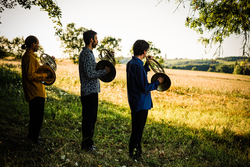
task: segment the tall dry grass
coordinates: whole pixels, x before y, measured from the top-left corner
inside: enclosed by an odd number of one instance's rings
[[[215,130],[219,133],[223,131],[223,129],[228,128],[237,134],[242,134],[249,132],[250,126],[250,106],[250,76],[237,75],[218,73],[193,71],[165,69],[165,73],[170,77],[172,84],[170,89],[164,92],[153,91],[152,96],[154,107],[150,112],[149,119],[160,122],[163,120],[166,122],[170,121],[176,124],[198,129],[204,128],[210,130]],[[111,83],[105,83],[101,82],[101,87],[100,100],[106,100],[118,105],[128,106],[127,107],[129,113],[129,109],[127,100],[126,83],[126,65],[116,65],[117,74],[116,77]],[[54,85],[68,91],[80,95],[80,87],[78,69],[78,65],[67,62],[70,60],[65,60],[58,63],[57,80]],[[149,72],[148,77],[149,81],[153,74],[153,72]]]

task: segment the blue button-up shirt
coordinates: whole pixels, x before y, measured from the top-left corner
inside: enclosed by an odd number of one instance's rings
[[[159,84],[160,84],[158,80],[152,83],[148,83],[147,74],[148,71],[150,71],[149,67],[147,63],[143,66],[143,61],[138,58],[134,56],[133,56],[131,60],[127,63],[126,69],[127,77],[127,87],[128,101],[130,106],[131,112],[136,112],[142,110],[148,110],[152,108],[153,106],[151,95],[150,91],[155,90],[156,90]]]

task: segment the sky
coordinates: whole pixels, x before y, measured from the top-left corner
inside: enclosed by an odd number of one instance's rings
[[[197,40],[201,37],[193,30],[185,26],[185,20],[189,13],[189,6],[183,8],[182,4],[175,12],[177,5],[174,0],[163,0],[159,5],[157,0],[55,0],[62,11],[62,16],[61,20],[64,29],[68,23],[75,23],[76,28],[83,27],[97,31],[98,40],[101,41],[104,37],[109,36],[122,39],[120,44],[122,48],[121,52],[116,53],[117,56],[123,55],[125,57],[132,56],[129,52],[134,42],[138,39],[142,39],[153,42],[154,46],[161,50],[161,56],[171,59],[179,58],[198,59],[212,59],[216,46],[206,52],[204,46]],[[69,56],[62,53],[61,43],[55,35],[54,25],[46,12],[35,6],[30,10],[21,8],[20,6],[16,6],[15,9],[6,9],[1,13],[0,36],[4,36],[11,40],[16,37],[26,37],[30,35],[34,35],[38,38],[46,53],[57,58]],[[240,56],[242,53],[241,46],[242,38],[233,35],[225,40],[223,46],[223,55],[220,57],[235,56]],[[97,56],[97,52],[93,52]]]

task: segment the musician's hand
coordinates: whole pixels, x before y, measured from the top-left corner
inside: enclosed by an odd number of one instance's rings
[[[164,82],[164,78],[160,76],[158,79],[158,80],[160,83],[160,84]]]
[[[111,70],[110,67],[105,66],[105,71],[106,69],[107,74],[110,73]]]
[[[51,71],[47,71],[47,78],[50,78],[52,76],[52,72]]]
[[[150,55],[146,57],[150,60],[154,59],[153,58],[153,56],[150,56]]]
[[[114,51],[110,51],[113,57],[115,57],[115,52]]]

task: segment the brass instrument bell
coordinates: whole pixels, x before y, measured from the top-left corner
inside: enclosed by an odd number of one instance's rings
[[[40,73],[48,73],[46,72],[50,71],[52,75],[51,76],[50,78],[45,78],[45,80],[41,82],[42,84],[47,85],[51,85],[55,82],[56,78],[56,74],[55,72],[57,68],[57,66],[54,59],[50,56],[49,55],[42,52],[42,55],[40,56],[40,60],[42,64],[39,68],[37,72]]]
[[[169,77],[166,75],[164,70],[162,66],[155,60],[154,59],[150,60],[150,59],[146,57],[146,60],[149,65],[151,68],[156,74],[153,75],[151,79],[151,83],[156,81],[159,77],[163,77],[164,78],[164,82],[160,84],[157,88],[158,91],[165,91],[169,89],[171,85],[171,81]]]
[[[98,62],[96,66],[96,70],[103,70],[106,66],[109,67],[110,67],[110,73],[107,74],[102,77],[98,78],[102,81],[105,82],[110,82],[114,79],[116,75],[116,71],[115,67],[116,61],[114,57],[114,54],[110,51],[106,49],[102,49],[100,52],[99,57],[101,61]]]

